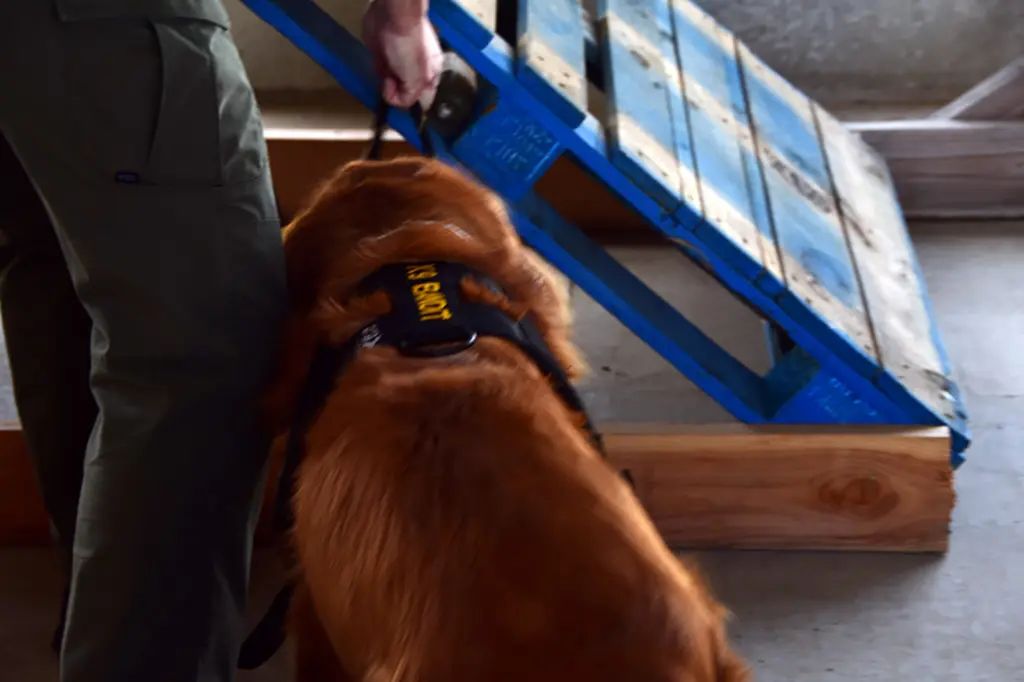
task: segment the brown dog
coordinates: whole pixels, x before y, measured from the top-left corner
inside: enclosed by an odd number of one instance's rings
[[[297,474],[293,542],[300,574],[289,626],[297,648],[297,682],[743,682],[749,673],[725,640],[725,611],[666,547],[630,489],[593,447],[580,423],[528,356],[506,340],[481,337],[471,348],[440,358],[409,357],[386,345],[360,350],[342,374],[307,433],[306,454]],[[285,244],[293,307],[277,377],[268,396],[268,415],[278,434],[287,428],[318,342],[343,343],[391,310],[387,292],[354,295],[356,285],[384,265],[414,261],[457,261],[490,278],[504,290],[501,296],[469,277],[462,282],[463,297],[497,306],[516,319],[528,314],[571,377],[584,370],[570,339],[568,295],[550,269],[521,244],[498,198],[448,165],[427,159],[405,158],[390,161],[350,163],[337,173],[286,231]]]

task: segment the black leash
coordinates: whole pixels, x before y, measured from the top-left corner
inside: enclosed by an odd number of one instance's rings
[[[367,160],[380,160],[383,146],[383,137],[387,127],[387,117],[391,106],[382,95],[374,115],[373,134],[370,145],[364,157]],[[408,111],[417,124],[417,130],[424,156],[435,158],[436,154],[432,139],[426,128],[426,116],[420,103],[416,102]]]
[[[303,456],[305,436],[322,404],[333,387],[335,380],[356,350],[356,345],[349,344],[342,348],[322,346],[317,349],[296,407],[296,417],[290,429],[286,446],[284,462],[278,480],[271,526],[274,534],[279,537],[285,537],[292,527],[293,519],[291,500],[295,475]],[[289,581],[278,593],[264,616],[243,643],[239,654],[238,669],[251,670],[263,665],[283,644],[286,636],[285,625],[295,585]],[[391,107],[382,94],[375,111],[371,142],[364,156],[365,160],[380,160],[382,156],[383,138],[388,127],[387,120]],[[425,156],[436,157],[434,145],[425,126],[426,118],[421,105],[417,102],[409,110],[416,123],[421,147]]]

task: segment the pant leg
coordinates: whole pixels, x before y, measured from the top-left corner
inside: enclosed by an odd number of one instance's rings
[[[268,377],[286,299],[280,232],[258,112],[238,54],[225,27],[207,21],[121,17],[61,22],[45,1],[8,5],[3,12],[22,12],[18,28],[0,52],[0,84],[18,96],[0,100],[0,126],[47,205],[77,293],[92,321],[91,386],[100,410],[87,448],[74,542],[72,591],[61,665],[62,682],[158,682],[225,681],[233,679],[246,598],[252,531],[261,494],[268,443],[256,419],[257,399]]]
[[[46,210],[5,139],[0,140],[0,222],[0,308],[16,406],[29,453],[59,551],[63,579],[70,580],[71,554],[86,446],[97,415],[97,407],[89,386],[91,321],[79,301]]]

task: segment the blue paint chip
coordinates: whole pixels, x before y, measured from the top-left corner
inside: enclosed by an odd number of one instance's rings
[[[118,171],[115,175],[115,182],[122,184],[139,184],[140,180],[140,176],[137,172],[129,171]]]

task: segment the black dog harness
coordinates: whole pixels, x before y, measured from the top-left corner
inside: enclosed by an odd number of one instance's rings
[[[568,408],[583,418],[585,429],[595,449],[604,456],[603,443],[573,385],[528,315],[516,320],[495,306],[467,300],[462,294],[462,280],[468,276],[500,293],[500,289],[494,282],[461,263],[430,261],[386,265],[361,282],[354,292],[359,294],[387,291],[393,308],[340,346],[321,345],[317,350],[298,400],[286,447],[285,460],[278,482],[273,521],[274,530],[279,533],[290,531],[293,521],[291,504],[295,473],[305,454],[306,435],[343,372],[361,350],[389,345],[405,356],[427,358],[447,357],[466,351],[483,337],[501,338],[515,345],[530,357]],[[281,590],[263,618],[244,643],[239,658],[239,668],[254,669],[271,657],[285,640],[284,625],[294,585],[289,584]],[[377,113],[373,141],[366,158],[378,159],[388,108],[383,102]],[[421,130],[424,152],[433,157],[428,135]],[[622,473],[632,485],[629,471]],[[423,116],[415,107],[414,116]]]
[[[462,280],[468,276],[498,292],[500,287],[463,264],[432,261],[386,265],[364,280],[355,290],[361,295],[386,290],[391,300],[391,311],[364,328],[341,346],[321,345],[317,350],[299,398],[295,418],[290,431],[276,499],[275,531],[287,531],[292,523],[290,499],[295,472],[304,455],[305,436],[343,371],[361,349],[389,346],[410,357],[437,358],[455,355],[470,348],[482,337],[500,338],[514,344],[530,357],[569,409],[583,418],[585,428],[593,446],[604,456],[603,440],[590,420],[585,407],[569,378],[528,316],[515,320],[493,305],[466,300],[461,291]]]

